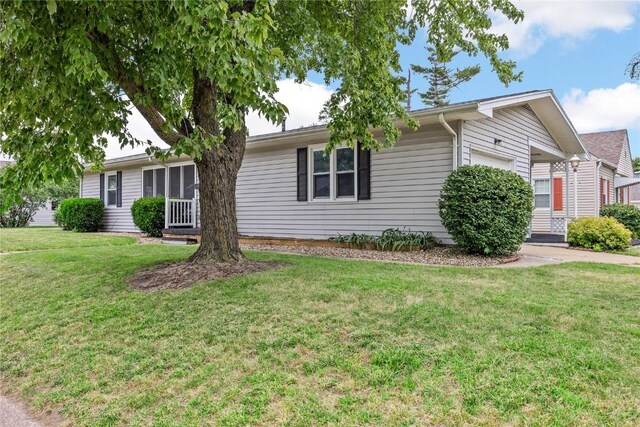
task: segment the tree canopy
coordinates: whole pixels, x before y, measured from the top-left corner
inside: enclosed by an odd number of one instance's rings
[[[507,0],[411,0],[330,0],[241,0],[133,1],[61,1],[31,2],[0,0],[0,149],[18,162],[7,178],[7,186],[17,191],[22,185],[81,173],[83,161],[101,167],[109,136],[123,145],[147,144],[132,137],[126,128],[134,105],[157,134],[171,149],[165,152],[147,146],[148,153],[161,157],[185,153],[194,159],[200,180],[202,242],[196,255],[218,260],[239,259],[235,205],[235,183],[244,153],[247,131],[244,118],[250,109],[274,123],[282,122],[288,108],[276,100],[277,80],[290,76],[302,83],[312,71],[336,88],[320,113],[331,133],[327,150],[339,144],[360,142],[365,149],[393,145],[401,135],[395,124],[398,119],[415,128],[417,124],[405,111],[398,46],[411,43],[420,27],[426,29],[428,43],[436,47],[440,57],[447,58],[454,51],[486,55],[499,79],[507,83],[517,78],[514,62],[502,60],[498,53],[508,47],[507,36],[492,33],[489,13],[499,13],[518,23],[524,15]],[[372,132],[375,127],[382,130],[383,138],[377,141]]]
[[[170,151],[198,157],[202,151],[222,142],[222,129],[241,129],[247,109],[252,109],[273,122],[280,122],[288,109],[274,98],[277,80],[288,75],[302,82],[310,71],[321,72],[326,84],[339,83],[322,113],[332,132],[332,144],[359,139],[368,146],[394,143],[400,135],[393,123],[396,116],[412,123],[403,109],[398,45],[410,43],[419,27],[428,27],[428,41],[445,54],[457,49],[473,54],[482,53],[489,58],[499,78],[505,83],[515,79],[514,62],[501,60],[497,53],[508,46],[507,37],[490,32],[489,10],[499,12],[518,22],[523,14],[506,0],[439,2],[431,0],[412,0],[409,14],[404,0],[373,2],[365,0],[339,1],[239,1],[136,2],[114,1],[95,2],[49,0],[45,2],[0,1],[0,106],[1,150],[18,161],[15,183],[23,183],[80,173],[82,161],[101,164],[108,135],[124,145],[146,143],[133,138],[126,128],[134,104],[159,136],[172,147]],[[205,129],[193,118],[193,92],[204,79],[215,83],[214,129]],[[370,127],[384,128],[385,141],[375,141]]]

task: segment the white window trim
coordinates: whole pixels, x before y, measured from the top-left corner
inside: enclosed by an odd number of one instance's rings
[[[354,197],[337,197],[337,158],[336,151],[340,148],[351,148],[344,144],[333,149],[330,154],[330,167],[329,171],[330,183],[330,196],[327,198],[314,198],[313,184],[314,170],[313,153],[316,151],[324,151],[327,144],[316,144],[308,146],[308,172],[308,188],[309,202],[319,203],[328,202],[334,203],[347,202],[357,202],[358,176],[358,159],[356,147],[353,147],[354,153]]]
[[[533,188],[534,190],[534,209],[537,210],[550,210],[552,202],[551,197],[551,182],[549,178],[538,178],[533,180],[534,182]],[[537,196],[538,195],[548,195],[549,197],[549,206],[547,207],[539,207],[535,206],[535,196]],[[547,181],[549,184],[549,192],[545,193],[538,193],[536,183],[538,181]]]
[[[148,166],[141,168],[141,197],[145,197],[144,194],[144,172],[148,170],[165,169],[165,189],[163,197],[167,196],[168,189],[167,188],[168,180],[167,176],[168,176],[168,166]],[[157,183],[155,171],[153,174],[153,194],[156,194]],[[151,196],[154,197],[156,196]]]
[[[105,198],[104,203],[106,208],[113,209],[117,208],[117,171],[115,171],[111,172],[105,173],[105,181],[104,185],[105,191]],[[116,180],[116,186],[115,190],[109,190],[109,177],[114,176]],[[109,191],[115,191],[116,195],[114,204],[109,204]]]

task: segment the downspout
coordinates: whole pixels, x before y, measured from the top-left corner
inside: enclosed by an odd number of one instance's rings
[[[600,216],[600,204],[602,199],[600,179],[600,171],[602,163],[599,159],[596,163],[596,190],[595,212],[595,216]]]
[[[452,170],[456,170],[458,166],[458,136],[457,134],[444,119],[444,113],[440,113],[438,117],[439,122],[452,137],[452,154],[453,158],[452,165]]]

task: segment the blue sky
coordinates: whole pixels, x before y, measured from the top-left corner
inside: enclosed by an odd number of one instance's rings
[[[634,156],[640,156],[640,82],[633,82],[624,72],[631,57],[640,50],[640,1],[564,1],[554,2],[526,1],[514,1],[525,10],[525,22],[512,27],[500,26],[510,37],[512,49],[504,53],[502,57],[515,60],[524,75],[522,82],[516,82],[505,87],[491,71],[491,65],[482,57],[470,58],[460,53],[451,64],[452,68],[480,64],[483,71],[471,81],[452,92],[450,101],[454,102],[538,89],[553,89],[580,133],[628,127],[632,149]],[[403,69],[412,63],[427,64],[422,34],[411,46],[405,46],[400,50]],[[426,82],[417,76],[412,78],[412,86],[420,91],[426,89]],[[422,107],[419,97],[414,94],[412,108]],[[552,12],[556,8],[558,19]],[[574,16],[579,11],[579,17]]]
[[[589,132],[625,128],[629,130],[633,156],[640,156],[640,81],[633,82],[625,74],[625,68],[634,53],[640,51],[640,0],[558,0],[550,1],[528,0],[511,0],[526,13],[523,22],[513,25],[500,16],[493,16],[494,32],[508,34],[511,47],[502,56],[517,61],[518,69],[524,72],[523,81],[505,87],[492,72],[490,66],[483,57],[469,58],[459,54],[451,65],[455,68],[479,63],[483,71],[471,81],[452,93],[451,101],[455,102],[538,89],[553,89],[579,132]],[[290,114],[287,120],[287,128],[291,129],[319,123],[318,116],[323,104],[331,94],[332,88],[325,87],[318,76],[311,75],[304,85],[297,85],[291,80],[280,81],[277,98],[288,106]],[[426,64],[425,35],[422,31],[411,46],[401,46],[401,65],[406,69],[411,63]],[[129,124],[130,131],[139,138],[159,141],[146,122],[135,110]],[[246,120],[251,135],[278,131],[279,127],[262,120],[255,114],[250,114]],[[143,151],[142,147],[121,150],[114,142],[107,150],[107,157],[115,157]],[[416,75],[412,80],[412,87],[421,91],[427,88],[425,81]],[[419,97],[414,93],[412,109],[422,108]]]

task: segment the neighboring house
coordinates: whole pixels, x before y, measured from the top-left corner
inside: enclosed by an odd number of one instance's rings
[[[238,228],[241,235],[252,236],[325,239],[340,233],[361,233],[378,234],[388,227],[407,227],[414,231],[429,231],[445,242],[452,242],[440,220],[437,205],[443,183],[452,170],[461,165],[484,164],[514,171],[529,182],[531,175],[531,165],[540,162],[564,162],[576,154],[586,159],[587,155],[576,132],[552,91],[545,90],[477,100],[411,112],[421,126],[416,132],[401,125],[403,134],[396,146],[375,152],[344,147],[335,149],[327,157],[322,154],[330,133],[324,125],[248,138],[244,160],[238,176],[236,197]],[[166,220],[168,228],[198,228],[198,177],[192,159],[183,157],[162,163],[145,155],[134,155],[106,161],[103,173],[93,173],[87,168],[81,182],[81,197],[101,198],[105,204],[104,228],[109,231],[124,232],[138,231],[132,220],[130,209],[134,200],[148,196],[167,196]]]
[[[57,201],[47,200],[44,206],[43,206],[37,210],[30,223],[30,225],[35,226],[54,226],[56,225],[53,219],[54,214],[57,207]]]
[[[640,183],[634,185],[632,185],[629,190],[630,190],[630,202],[631,204],[636,206],[636,207],[640,208]],[[640,171],[636,171],[635,175],[635,179],[636,178],[640,180]]]
[[[54,226],[56,225],[53,219],[53,215],[57,205],[56,201],[47,200],[44,206],[40,207],[36,212],[30,222],[30,225],[37,226]],[[7,167],[13,165],[15,162],[11,160],[0,160],[0,168]]]
[[[532,167],[532,179],[536,200],[532,225],[532,233],[546,233],[553,232],[554,223],[561,219],[577,217],[599,216],[600,208],[605,205],[615,203],[629,204],[632,198],[631,188],[640,181],[634,177],[628,133],[625,129],[579,135],[590,156],[590,160],[581,162],[577,171],[577,212],[575,208],[574,183],[574,174],[570,167],[565,169],[564,165],[539,163]]]

